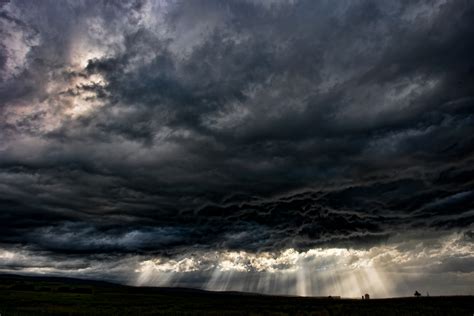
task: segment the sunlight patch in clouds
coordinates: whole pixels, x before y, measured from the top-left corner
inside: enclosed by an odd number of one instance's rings
[[[151,259],[141,262],[137,271],[137,285],[146,285],[175,286],[180,284],[182,278],[197,272],[207,274],[208,280],[202,288],[221,291],[247,291],[271,294],[281,294],[305,296],[320,296],[335,295],[347,297],[358,297],[368,291],[375,297],[397,296],[406,281],[410,283],[412,279],[425,273],[453,257],[465,258],[472,256],[473,246],[464,240],[462,234],[453,234],[442,238],[436,245],[420,241],[416,243],[406,242],[373,247],[365,250],[340,248],[317,248],[299,252],[294,249],[289,249],[279,252],[270,252],[252,253],[244,251],[220,251],[196,253],[178,260],[161,258]],[[472,273],[468,273],[470,278]]]

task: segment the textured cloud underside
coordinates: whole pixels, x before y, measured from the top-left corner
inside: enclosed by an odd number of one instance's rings
[[[345,262],[357,254],[369,261],[375,248],[398,251],[390,266],[406,267],[395,258],[415,257],[418,241],[442,262],[439,282],[451,284],[444,289],[455,293],[454,279],[465,273],[465,280],[472,280],[472,271],[446,269],[472,263],[472,248],[453,261],[446,260],[446,250],[424,236],[457,236],[462,239],[473,238],[474,206],[474,93],[474,4],[469,1],[203,1],[40,1],[0,1],[0,242],[6,257],[31,256],[79,266],[78,273],[124,280],[147,261],[151,281],[157,272],[168,274],[167,282],[197,286],[227,284],[224,288],[239,289],[241,276],[218,276],[211,274],[229,260],[224,256],[243,252],[246,258],[273,261],[267,268],[232,262],[236,274],[258,274],[264,279],[273,273],[296,274],[298,263],[279,263],[280,255],[293,250],[300,259],[313,251],[342,251],[337,262]],[[17,260],[2,264],[3,269],[30,272],[43,270]],[[308,294],[323,293],[307,285],[299,289],[294,281],[290,293]],[[47,273],[71,271],[47,263]],[[122,262],[114,271],[109,262]],[[387,294],[402,292],[394,287]],[[393,250],[400,243],[407,248]]]

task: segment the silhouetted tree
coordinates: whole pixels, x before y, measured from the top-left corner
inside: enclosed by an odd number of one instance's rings
[[[419,297],[422,295],[417,291],[415,291],[414,295],[415,297]]]

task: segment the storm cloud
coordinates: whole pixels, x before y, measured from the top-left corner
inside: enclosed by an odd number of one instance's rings
[[[230,259],[234,268],[240,261],[224,254],[278,258],[289,250],[299,254],[295,262],[317,250],[322,256],[335,249],[349,251],[337,257],[344,261],[354,254],[386,267],[374,253],[383,249],[398,249],[389,267],[398,266],[395,257],[414,256],[418,248],[434,254],[423,259],[399,262],[399,272],[412,263],[419,270],[431,260],[440,263],[426,272],[439,276],[429,286],[454,293],[461,287],[450,286],[463,275],[466,292],[473,294],[472,248],[466,248],[474,233],[474,4],[470,1],[250,1],[23,1],[0,1],[0,219],[1,267],[2,271],[61,273],[133,282],[129,275],[137,272],[145,285],[140,263],[155,266],[147,275],[164,271],[157,262],[166,262],[184,277],[164,279],[190,286],[270,292],[244,282],[245,276],[226,282],[206,274]],[[435,236],[460,246],[451,259]],[[285,292],[306,295],[326,292],[305,287],[300,291],[296,283]],[[270,273],[245,264],[240,273]],[[37,258],[39,270],[19,258]],[[385,295],[401,295],[402,289],[393,289]],[[172,264],[185,261],[188,271]],[[312,260],[304,266],[318,267]]]

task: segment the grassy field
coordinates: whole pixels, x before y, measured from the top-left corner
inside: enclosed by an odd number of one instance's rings
[[[421,315],[474,315],[474,296],[375,299],[367,300],[351,299],[286,297],[224,292],[211,292],[191,289],[131,287],[102,282],[61,278],[43,278],[0,275],[0,316],[41,315],[333,315],[382,315],[386,316]]]

